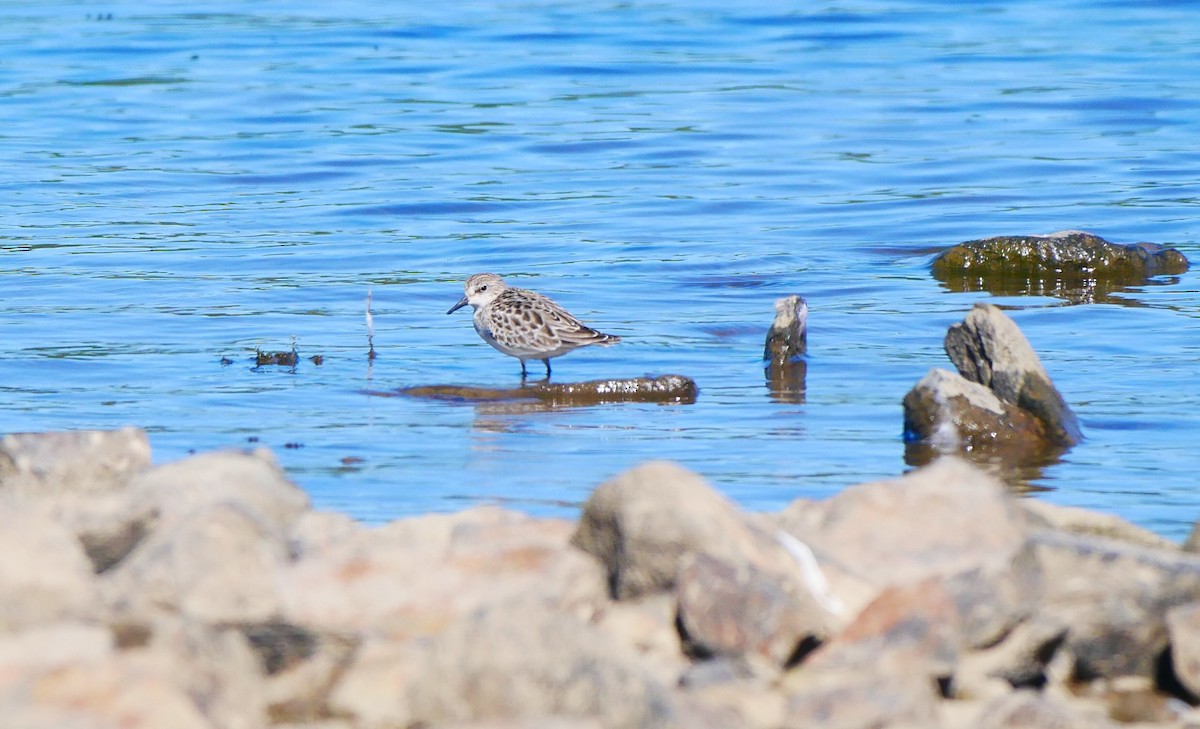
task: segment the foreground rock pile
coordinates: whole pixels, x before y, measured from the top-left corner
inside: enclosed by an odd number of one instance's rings
[[[0,714],[6,729],[170,727],[174,729],[453,727],[1102,727],[1129,720],[1147,726],[1180,727],[1200,724],[1190,704],[1200,692],[1200,557],[1115,518],[1015,499],[990,477],[959,460],[945,459],[895,481],[854,486],[823,502],[797,501],[778,514],[743,514],[691,472],[669,463],[648,463],[596,488],[577,523],[485,508],[366,527],[340,514],[315,512],[265,451],[211,453],[152,468],[145,434],[127,431],[7,436],[0,445]]]

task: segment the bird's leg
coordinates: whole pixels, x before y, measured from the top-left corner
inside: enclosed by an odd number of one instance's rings
[[[521,373],[523,382],[527,377],[527,373],[525,360],[521,359],[520,361],[522,369]]]
[[[546,367],[546,378],[547,380],[551,377],[551,372],[550,359],[546,357],[543,361]]]

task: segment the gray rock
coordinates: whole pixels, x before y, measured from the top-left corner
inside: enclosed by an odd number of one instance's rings
[[[754,525],[699,476],[671,462],[648,462],[597,487],[587,501],[572,543],[598,558],[606,569],[612,594],[622,600],[675,588],[682,558],[690,554],[706,554],[735,565],[752,564],[757,568],[798,584],[797,590],[807,590],[797,564],[774,536]]]
[[[515,719],[534,720],[561,716],[598,718],[604,727],[672,727],[678,724],[679,710],[671,693],[640,666],[635,655],[612,641],[607,633],[561,613],[518,606],[497,606],[484,609],[450,627],[424,647],[414,647],[407,656],[393,650],[362,654],[343,679],[350,686],[337,688],[333,704],[341,711],[351,711],[371,723],[401,726]],[[404,693],[398,700],[366,689],[371,686],[391,686]]]
[[[1017,562],[1037,571],[1040,583],[1039,615],[1061,622],[1069,627],[1065,645],[1075,657],[1074,673],[1081,679],[1135,675],[1154,676],[1157,662],[1167,645],[1166,611],[1176,606],[1200,600],[1200,557],[1178,552],[1144,548],[1112,540],[1054,532],[1034,532],[1027,541],[1028,561]]]
[[[156,505],[164,521],[169,522],[189,516],[206,506],[223,503],[236,504],[267,527],[285,534],[297,519],[310,509],[308,494],[287,479],[271,452],[265,449],[250,451],[220,451],[193,456],[154,468],[135,479],[130,486],[136,498]]]
[[[979,729],[1100,729],[1115,726],[1099,712],[1082,713],[1063,703],[1046,696],[1026,690],[1016,692],[991,702],[985,707],[975,726]]]
[[[1046,440],[1056,445],[1070,446],[1082,439],[1077,418],[1055,388],[1036,354],[1016,324],[995,305],[979,303],[972,309],[962,323],[950,326],[945,339],[946,352],[964,378],[990,388],[1002,401],[1010,403],[1031,414],[1044,424]]]
[[[363,529],[306,552],[281,572],[277,581],[284,604],[284,622],[319,632],[339,634],[366,632],[413,637],[436,634],[484,605],[513,601],[549,606],[580,615],[594,614],[607,599],[603,573],[596,561],[568,544],[573,525],[563,520],[537,519],[496,508],[477,508],[454,514],[436,514],[401,520],[373,529]]]
[[[763,357],[767,384],[773,397],[783,402],[802,403],[805,397],[807,364],[803,357],[807,350],[807,327],[808,307],[806,301],[797,294],[775,300],[776,314],[765,341]]]

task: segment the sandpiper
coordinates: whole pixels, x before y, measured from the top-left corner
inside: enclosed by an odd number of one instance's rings
[[[518,358],[521,362],[523,379],[527,376],[526,361],[531,359],[544,361],[547,380],[551,373],[550,359],[570,352],[580,347],[594,344],[609,345],[619,342],[621,337],[602,333],[587,326],[546,296],[529,290],[508,286],[500,276],[490,273],[470,275],[465,284],[465,296],[447,311],[448,315],[469,304],[474,307],[474,325],[477,332],[488,344],[503,353]]]

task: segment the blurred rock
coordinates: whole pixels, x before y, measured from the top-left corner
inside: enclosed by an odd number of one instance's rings
[[[66,528],[42,514],[17,510],[0,509],[0,608],[0,633],[22,629],[36,625],[74,619],[84,619],[93,613],[98,600],[98,590],[90,563],[74,535]]]
[[[755,525],[697,475],[671,462],[651,462],[631,470],[597,487],[587,501],[572,543],[600,560],[607,572],[611,593],[618,599],[634,598],[658,591],[667,591],[675,588],[682,558],[692,554],[705,554],[737,566],[748,564],[788,582],[788,588],[799,594],[810,591],[795,558],[782,546],[777,537]]]
[[[1029,565],[1040,574],[1041,594],[1036,609],[1038,614],[1061,622],[1069,627],[1065,645],[1075,657],[1074,673],[1081,680],[1127,676],[1155,676],[1158,662],[1167,645],[1166,613],[1169,608],[1200,600],[1200,557],[1173,551],[1149,549],[1107,539],[1080,536],[1059,532],[1034,532],[1028,539]]]
[[[748,563],[736,564],[701,553],[689,553],[681,559],[677,586],[679,627],[690,653],[702,658],[717,656],[754,656],[782,667],[807,643],[814,644],[830,630],[829,614],[809,596],[789,589],[786,583]]]
[[[562,521],[538,519],[495,508],[477,508],[454,514],[436,514],[396,521],[386,526],[358,531],[302,556],[286,568],[277,581],[284,602],[286,622],[331,634],[373,631],[402,638],[437,634],[482,606],[511,600],[553,606],[566,612],[590,616],[607,600],[602,571],[594,560],[568,545],[572,525]]]
[[[1028,516],[1031,524],[1041,528],[1057,530],[1085,536],[1093,536],[1125,542],[1133,545],[1170,551],[1179,551],[1179,545],[1172,541],[1114,515],[1081,508],[1054,504],[1038,499],[1024,499],[1018,503]]]
[[[95,494],[123,489],[132,477],[150,466],[151,450],[145,432],[133,428],[111,431],[82,430],[57,432],[9,434],[0,439],[0,494],[37,498],[44,498],[65,494]]]
[[[782,512],[779,524],[814,548],[824,559],[838,564],[879,590],[887,586],[917,582],[931,576],[948,576],[981,567],[1006,567],[1025,541],[1024,520],[1013,499],[996,479],[959,458],[948,457],[894,480],[851,486],[822,502],[804,504],[802,510]],[[847,609],[852,613],[864,604],[848,602]]]
[[[140,544],[125,560],[102,576],[100,581],[106,604],[119,614],[150,616],[163,612],[176,612],[196,620],[214,623],[262,622],[280,615],[281,603],[276,586],[277,572],[289,558],[285,538],[238,504],[220,502],[176,518],[173,528],[161,528]]]
[[[265,448],[249,452],[235,451],[220,451],[193,456],[149,470],[133,481],[130,486],[137,498],[157,505],[163,520],[170,521],[189,516],[206,506],[223,503],[237,504],[246,512],[263,523],[264,527],[284,533],[310,508],[308,496],[304,491],[288,480],[272,454]]]
[[[1169,640],[1172,668],[1177,679],[1190,694],[1193,700],[1200,698],[1200,601],[1182,604],[1168,610],[1165,617]]]
[[[671,693],[640,666],[634,653],[610,640],[606,633],[558,612],[510,605],[485,608],[447,629],[424,648],[412,652],[408,669],[385,656],[371,669],[358,660],[348,673],[346,683],[362,682],[380,687],[395,686],[405,697],[396,701],[384,693],[371,700],[374,692],[357,690],[359,701],[388,702],[391,712],[372,708],[370,721],[402,726],[483,720],[532,719],[563,716],[599,718],[603,727],[678,727],[678,711]],[[366,711],[340,689],[336,705],[366,718]],[[384,677],[369,680],[359,672],[384,670]]]
[[[1103,729],[1115,726],[1104,716],[1096,712],[1082,713],[1063,703],[1028,690],[1022,690],[995,700],[986,705],[976,725],[980,729]]]

